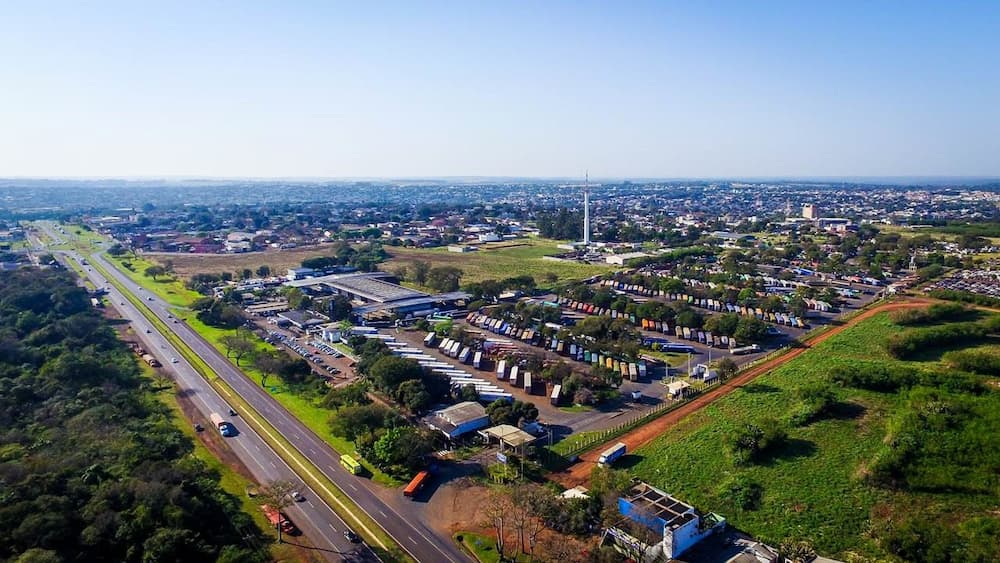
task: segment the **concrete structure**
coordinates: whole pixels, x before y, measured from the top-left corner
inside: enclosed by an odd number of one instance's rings
[[[425,423],[432,428],[441,432],[450,439],[454,439],[468,433],[486,427],[489,423],[489,418],[486,414],[484,407],[478,403],[469,401],[460,403],[434,411],[425,419]]]
[[[618,500],[618,509],[621,514],[638,524],[649,529],[655,537],[662,537],[662,541],[644,545],[644,560],[652,560],[661,557],[667,560],[674,559],[717,530],[724,528],[725,520],[719,516],[711,513],[703,517],[691,506],[646,483],[639,483]],[[617,530],[618,534],[612,532],[613,528],[608,530],[609,534],[618,539],[623,535],[634,541],[634,537]]]
[[[469,294],[462,292],[455,292],[433,295],[401,286],[388,280],[392,276],[384,272],[373,272],[367,273],[356,272],[345,274],[335,274],[289,281],[284,284],[292,287],[311,288],[316,292],[342,295],[352,300],[355,304],[353,315],[361,319],[370,320],[393,315],[403,318],[429,314],[440,308],[453,306],[456,301],[469,298]]]
[[[815,205],[810,203],[808,203],[803,205],[802,210],[802,217],[806,219],[813,220],[818,219],[818,211]]]

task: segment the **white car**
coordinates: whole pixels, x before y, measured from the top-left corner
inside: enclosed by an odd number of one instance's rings
[[[179,360],[175,357],[171,358],[171,363],[178,363]]]

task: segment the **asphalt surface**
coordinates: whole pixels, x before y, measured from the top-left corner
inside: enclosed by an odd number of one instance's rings
[[[423,523],[418,507],[410,508],[405,504],[390,507],[371,490],[378,485],[349,473],[339,464],[339,455],[330,446],[286,410],[262,388],[248,378],[196,332],[183,322],[173,318],[168,304],[143,289],[119,271],[103,257],[96,254],[91,256],[122,285],[136,296],[227,383],[303,455],[402,546],[417,561],[431,563],[457,563],[472,560],[452,542],[450,535],[440,534]],[[150,328],[156,339],[149,348],[162,354],[164,365],[172,365],[185,375],[184,384],[195,390],[195,399],[214,394],[217,401],[207,412],[229,412],[227,405],[168,342],[152,328],[127,300],[121,299],[113,285],[111,300],[117,305],[123,301],[132,314],[140,316],[135,327],[141,333]],[[302,530],[318,544],[334,544],[338,552],[347,547],[341,533],[346,525],[338,518],[329,518],[317,520],[313,527],[307,518],[303,518]],[[296,504],[296,510],[289,509],[289,517],[297,524],[299,511],[305,511],[307,502]],[[255,435],[247,425],[233,420],[241,434],[234,441],[247,434]],[[88,273],[100,287],[108,285],[96,271]],[[257,454],[257,449],[244,451],[252,458]],[[178,358],[178,364],[170,364],[170,358]],[[290,471],[284,463],[274,463]],[[262,450],[268,447],[262,443],[257,444]],[[314,493],[309,498],[319,498]]]
[[[228,416],[230,406],[145,317],[142,313],[98,272],[86,265],[81,265],[92,283],[99,287],[111,288],[106,298],[123,317],[129,319],[134,330],[148,352],[157,358],[165,368],[173,372],[180,393],[186,394],[206,420],[204,432],[218,431],[207,420],[212,412],[219,413],[236,426],[240,434],[226,439],[226,443],[247,467],[259,484],[282,479],[302,483],[292,470],[249,425],[242,422],[239,416]],[[311,541],[319,553],[330,561],[379,561],[378,557],[366,546],[349,542],[343,534],[349,526],[307,486],[303,485],[299,490],[307,500],[288,507],[284,511],[292,521]],[[82,256],[68,250],[64,255],[79,262]],[[296,536],[285,535],[285,541],[296,544]]]

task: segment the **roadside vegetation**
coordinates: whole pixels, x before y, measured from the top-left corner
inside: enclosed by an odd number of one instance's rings
[[[773,545],[802,540],[818,552],[839,558],[887,558],[909,561],[996,561],[1000,556],[997,540],[1000,520],[993,511],[1000,499],[1000,482],[994,470],[1000,463],[1000,438],[990,430],[1000,423],[1000,396],[989,376],[955,370],[969,341],[955,341],[943,348],[939,342],[925,339],[916,358],[896,359],[890,352],[893,341],[928,330],[965,332],[969,322],[948,322],[956,317],[941,307],[899,317],[907,321],[919,318],[922,325],[910,329],[895,323],[888,314],[877,315],[825,341],[790,362],[684,420],[677,427],[637,452],[634,474],[705,509],[720,512],[736,526]],[[966,350],[974,358],[962,366],[978,365],[992,350],[979,347]],[[995,326],[998,315],[974,322],[979,327]]]
[[[91,308],[86,294],[64,271],[19,271],[0,275],[0,338],[4,352],[0,358],[0,422],[3,434],[0,474],[7,487],[0,499],[0,550],[3,558],[42,561],[66,560],[149,561],[179,560],[266,561],[267,551],[253,546],[267,543],[249,515],[240,510],[240,500],[220,489],[219,475],[194,455],[192,441],[174,426],[169,410],[157,401],[130,353],[100,316]]]

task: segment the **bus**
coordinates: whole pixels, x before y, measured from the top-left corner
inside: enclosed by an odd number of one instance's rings
[[[419,472],[405,488],[403,492],[405,497],[414,498],[416,495],[422,488],[428,480],[430,475],[428,471],[424,470]]]
[[[349,455],[345,454],[340,457],[341,465],[346,469],[353,475],[360,475],[363,469],[362,466],[359,462]]]

